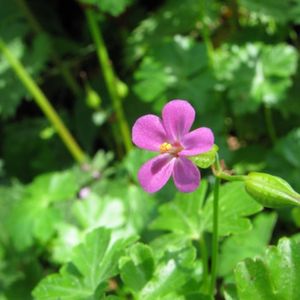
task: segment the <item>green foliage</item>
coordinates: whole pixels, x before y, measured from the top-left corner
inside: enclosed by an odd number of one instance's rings
[[[20,37],[13,38],[8,45],[11,52],[19,59],[23,62],[27,70],[34,78],[38,79],[38,75],[42,72],[49,58],[50,53],[49,48],[49,40],[45,35],[41,34],[36,36],[30,45],[26,45]],[[30,96],[26,90],[10,68],[6,60],[2,57],[0,57],[0,72],[1,76],[0,87],[0,95],[1,99],[0,106],[0,116],[3,118],[8,118],[15,114],[15,112],[20,103],[23,98],[30,98]],[[24,29],[20,28],[21,32],[16,33],[16,35],[20,35]]]
[[[298,158],[298,154],[300,149],[300,144],[299,140],[300,134],[300,128],[296,128],[279,140],[277,142],[274,147],[273,151],[270,152],[268,158],[267,157],[268,171],[269,171],[275,174],[281,174],[281,176],[290,182],[292,186],[299,190],[300,188],[298,177],[299,177],[299,171],[300,163]]]
[[[202,181],[200,188],[195,192],[189,195],[181,194],[177,194],[177,198],[169,203],[165,204],[160,207],[160,215],[151,225],[152,229],[168,230],[182,235],[186,238],[193,239],[199,239],[204,231],[212,232],[213,197],[212,193],[207,199],[203,208],[207,187],[207,183]],[[247,231],[251,229],[251,222],[247,217],[260,211],[263,207],[256,202],[245,192],[243,183],[233,182],[235,183],[228,183],[221,187],[219,205],[219,235],[238,234]]]
[[[223,277],[230,274],[237,263],[242,260],[246,258],[251,258],[255,256],[263,254],[266,247],[270,241],[277,217],[275,213],[269,214],[258,214],[253,221],[253,226],[250,230],[243,233],[228,237],[223,243],[221,247],[220,263],[219,268],[219,275]]]
[[[277,247],[270,247],[262,258],[248,259],[238,264],[235,270],[235,274],[237,285],[239,299],[258,299],[262,300],[267,299],[280,299],[284,300],[291,299],[298,299],[300,295],[299,292],[298,285],[300,273],[300,261],[299,252],[300,246],[298,242],[283,237],[279,242]]]
[[[129,6],[132,2],[132,0],[80,0],[81,3],[89,5],[93,5],[99,8],[101,12],[108,13],[114,16],[117,16],[124,12],[128,5]]]
[[[209,151],[196,156],[191,157],[190,159],[200,168],[205,169],[210,167],[215,163],[216,157],[218,151],[218,147],[217,145],[213,145],[212,149]]]
[[[262,210],[262,206],[257,203],[248,195],[244,189],[243,183],[237,182],[232,182],[226,184],[222,186],[220,190],[219,211],[220,220],[219,221],[219,235],[237,234],[245,232],[251,228],[251,222],[247,217],[256,213]],[[212,231],[213,196],[211,194],[207,201],[203,211],[203,220],[204,226],[208,231]]]
[[[56,224],[60,219],[60,214],[58,210],[55,206],[55,202],[64,201],[70,199],[74,196],[77,190],[76,180],[73,173],[69,172],[58,173],[43,175],[36,178],[25,190],[21,198],[15,201],[11,214],[8,221],[8,227],[14,243],[17,249],[23,250],[33,245],[35,237],[40,243],[46,243],[54,233]]]
[[[140,244],[135,244],[129,251],[129,255],[124,257],[120,261],[121,277],[133,293],[139,299],[145,299],[149,300],[154,299],[182,299],[177,293],[188,279],[194,263],[195,257],[195,249],[186,245],[184,248],[168,251],[156,262],[150,247]]]
[[[117,274],[117,264],[118,258],[122,253],[124,246],[129,242],[126,240],[119,240],[115,241],[111,240],[111,232],[103,228],[98,228],[87,235],[84,243],[75,248],[72,254],[71,262],[63,267],[58,274],[52,274],[45,278],[35,289],[33,294],[36,299],[94,299],[102,296],[106,287],[106,283],[109,278]]]
[[[150,195],[143,191],[137,177],[140,167],[157,153],[135,148],[126,154],[120,141],[119,117],[111,101],[97,57],[105,52],[91,41],[84,13],[86,9],[95,11],[109,57],[106,62],[112,64],[116,77],[112,89],[120,98],[120,107],[124,109],[124,122],[132,126],[137,118],[146,114],[161,114],[161,107],[171,99],[186,99],[194,106],[196,113],[194,128],[205,126],[213,130],[222,168],[228,174],[246,175],[250,172],[264,172],[283,178],[296,189],[300,190],[299,179],[300,125],[299,84],[300,74],[298,62],[300,7],[300,0],[281,1],[179,0],[153,1],[107,0],[51,1],[42,4],[37,1],[14,1],[0,0],[0,37],[43,91],[88,157],[84,165],[75,165],[55,129],[34,102],[21,83],[4,56],[0,53],[0,300],[60,299],[87,300],[95,299],[212,300],[212,296],[208,295],[213,252],[211,247],[213,224],[213,174],[209,168],[215,162],[216,149],[190,159],[201,169],[201,185],[193,194],[178,193],[171,180],[160,192]],[[282,208],[275,212],[260,213],[263,207],[249,196],[241,182],[221,183],[219,205],[219,251],[216,298],[231,300],[273,300],[298,299],[300,234],[287,238],[299,230],[299,209]],[[267,180],[260,183],[259,190],[265,200]],[[272,180],[272,188],[278,189],[282,181],[268,179]],[[267,245],[280,239],[277,247]]]
[[[187,238],[194,239],[198,239],[202,229],[203,223],[203,215],[202,206],[205,199],[206,194],[208,186],[207,182],[203,180],[201,183],[200,188],[195,192],[190,194],[186,194],[178,193],[173,201],[169,203],[162,205],[159,210],[161,214],[155,219],[151,225],[151,228],[154,229],[167,230],[181,235]]]
[[[228,88],[228,96],[232,104],[232,108],[236,114],[244,114],[250,112],[256,112],[261,104],[272,106],[278,106],[284,101],[288,89],[292,84],[291,76],[295,74],[297,66],[297,53],[293,47],[284,44],[270,45],[259,43],[253,43],[240,47],[236,45],[225,45],[217,51],[216,60],[216,75],[223,84],[224,88]]]
[[[145,19],[134,30],[129,38],[130,54],[134,56],[129,58],[130,61],[141,58],[145,53],[147,51],[152,48],[151,45],[155,45],[157,48],[157,43],[160,43],[164,39],[172,37],[177,34],[183,34],[192,31],[195,27],[200,15],[201,4],[201,0],[188,0],[184,3],[179,0],[171,1],[173,0],[168,0],[162,5],[156,13]]]
[[[143,59],[139,68],[135,73],[136,84],[134,86],[134,90],[141,99],[146,102],[154,102],[158,111],[168,99],[180,98],[187,99],[207,99],[214,83],[213,76],[209,70],[208,65],[208,60],[206,50],[204,45],[200,43],[195,43],[192,39],[181,36],[177,36],[171,41],[159,43],[159,47],[149,51],[149,54]],[[200,63],[195,64],[196,60]]]
[[[300,5],[299,1],[286,1],[274,0],[276,1],[270,0],[265,1],[253,0],[255,1],[247,0],[241,0],[241,5],[246,8],[251,12],[259,14],[261,17],[265,16],[273,18],[276,22],[281,23],[287,23],[291,21],[297,23],[299,22],[299,5]]]

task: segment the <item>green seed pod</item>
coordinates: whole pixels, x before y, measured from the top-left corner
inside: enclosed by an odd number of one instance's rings
[[[128,87],[124,82],[119,79],[117,79],[116,82],[116,88],[118,93],[121,98],[125,98],[128,94]]]
[[[87,106],[93,109],[97,109],[101,106],[102,100],[99,94],[86,82],[85,84],[86,96],[86,100]]]
[[[219,149],[217,145],[214,144],[212,148],[208,152],[202,153],[196,156],[189,157],[190,160],[199,167],[203,169],[209,168],[215,162],[216,154],[218,150]]]
[[[261,204],[266,207],[273,208],[278,208],[295,205],[300,207],[300,195],[285,181],[279,177],[274,176],[265,173],[251,172],[245,178],[245,189],[255,200]]]

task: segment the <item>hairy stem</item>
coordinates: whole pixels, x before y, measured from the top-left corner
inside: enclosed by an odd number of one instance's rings
[[[116,88],[117,80],[111,63],[109,57],[103,37],[95,16],[94,11],[90,8],[86,8],[85,12],[88,23],[89,29],[95,44],[99,63],[102,69],[103,74],[106,84],[117,118],[120,130],[121,136],[123,140],[124,145],[127,152],[131,150],[132,146],[130,133],[126,118],[125,117],[122,105],[122,100],[120,97]]]
[[[207,247],[204,235],[203,233],[202,236],[200,238],[199,242],[201,254],[202,264],[203,262],[203,283],[204,289],[206,292],[208,280],[208,274],[209,270],[208,265],[208,256]]]
[[[32,96],[34,100],[49,120],[53,125],[64,143],[74,158],[80,163],[85,162],[85,155],[69,131],[65,126],[61,119],[49,101],[41,90],[29,74],[21,63],[10,51],[3,40],[0,37],[0,51],[10,64],[12,68],[22,83]]]
[[[218,261],[218,211],[219,197],[219,193],[220,179],[216,177],[215,180],[214,190],[213,207],[213,227],[212,248],[212,255],[211,272],[210,293],[211,297],[214,298],[215,291],[216,287],[217,269]]]

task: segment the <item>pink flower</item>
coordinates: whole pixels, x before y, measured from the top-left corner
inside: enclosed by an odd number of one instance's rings
[[[182,100],[172,100],[165,105],[162,112],[162,120],[157,116],[151,114],[140,117],[135,123],[132,130],[132,139],[134,144],[140,148],[161,153],[159,155],[145,163],[138,172],[138,179],[145,192],[153,193],[161,189],[167,182],[172,175],[175,185],[180,192],[192,192],[199,186],[200,180],[200,172],[196,166],[186,157],[193,156],[209,151],[212,147],[214,143],[214,136],[212,132],[209,128],[202,127],[189,132],[194,121],[195,117],[195,111],[191,105],[186,101]]]

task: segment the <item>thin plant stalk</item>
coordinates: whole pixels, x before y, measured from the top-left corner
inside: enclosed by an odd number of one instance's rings
[[[110,97],[112,101],[113,107],[116,114],[120,130],[121,136],[123,140],[124,145],[127,152],[132,149],[131,137],[129,127],[126,119],[124,113],[122,105],[122,100],[120,97],[116,88],[117,80],[111,63],[109,57],[104,40],[103,39],[101,31],[96,19],[95,14],[92,8],[85,8],[85,12],[88,24],[89,29],[96,47],[96,50],[100,66],[101,66],[103,74]]]
[[[212,251],[211,274],[211,278],[210,287],[209,291],[212,298],[214,298],[215,291],[216,287],[217,272],[218,258],[218,225],[219,215],[218,217],[219,210],[218,205],[219,207],[219,190],[221,178],[215,177],[215,180],[213,196],[213,226],[212,247]],[[221,168],[219,160],[218,155],[216,155],[216,169],[220,172]]]
[[[79,146],[69,131],[65,126],[61,119],[47,98],[29,74],[21,63],[10,51],[3,40],[0,37],[0,51],[7,60],[16,74],[19,79],[32,96],[37,105],[38,105],[48,119],[53,125],[64,143],[74,158],[76,160],[80,163],[84,162],[86,157],[84,153]]]
[[[218,255],[218,213],[219,197],[219,193],[220,179],[216,177],[215,180],[214,188],[213,209],[213,227],[212,248],[212,254],[211,273],[210,294],[213,299],[215,292],[217,275]]]
[[[272,112],[270,107],[266,105],[264,105],[264,110],[265,120],[267,128],[268,133],[271,140],[274,145],[277,140],[277,136],[273,120],[272,116]]]
[[[209,29],[207,25],[205,20],[206,10],[206,0],[202,0],[201,2],[200,11],[201,29],[201,33],[208,55],[210,65],[213,70],[214,64],[214,49],[212,41],[210,35]]]
[[[200,238],[199,242],[201,254],[201,257],[203,265],[203,285],[206,292],[208,281],[208,275],[209,271],[208,264],[208,254],[207,247],[204,235],[203,233],[202,236]]]
[[[217,173],[214,175],[220,179],[223,179],[229,181],[244,181],[246,177],[247,176],[241,175],[230,175],[225,173],[225,172],[222,171]]]
[[[52,56],[52,58],[54,62],[60,70],[60,72],[69,88],[76,97],[80,96],[82,92],[80,87],[72,75],[70,71],[62,61],[52,45],[50,45],[50,52]],[[48,36],[48,35],[43,29],[39,22],[31,11],[26,1],[22,0],[16,0],[17,3],[33,29],[37,34],[43,34]]]

